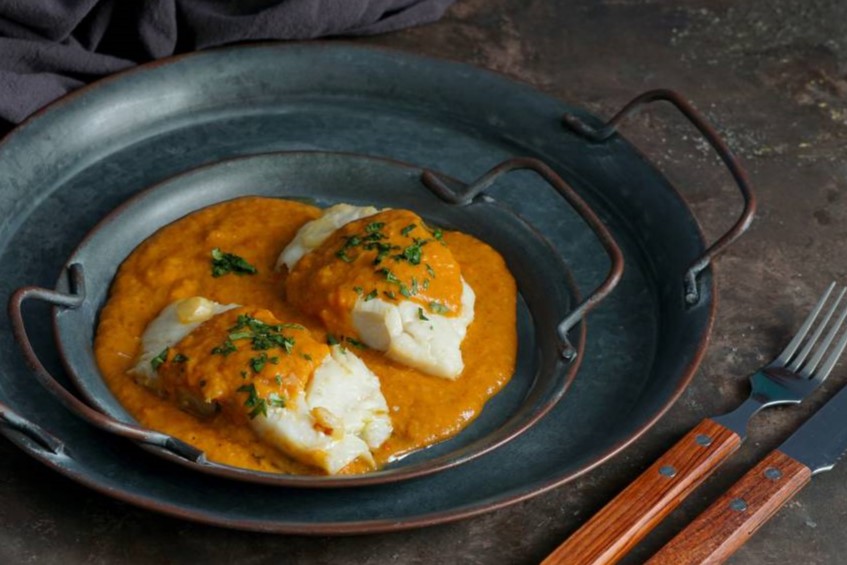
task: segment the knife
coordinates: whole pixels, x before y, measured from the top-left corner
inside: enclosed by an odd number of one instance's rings
[[[678,565],[708,563],[722,563],[752,536],[758,529],[811,480],[812,475],[830,470],[847,449],[847,385],[777,449],[769,453],[764,459],[737,482],[718,500],[684,529],[648,561],[648,565]]]

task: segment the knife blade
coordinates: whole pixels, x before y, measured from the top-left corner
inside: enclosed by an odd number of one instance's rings
[[[808,467],[813,474],[831,470],[840,458],[847,450],[847,387],[844,387],[779,447],[780,451]]]
[[[845,386],[782,444],[746,474],[717,501],[693,521],[648,561],[648,565],[678,565],[708,563],[722,563],[752,536],[761,526],[810,481],[814,474],[830,470],[847,450],[847,386]]]

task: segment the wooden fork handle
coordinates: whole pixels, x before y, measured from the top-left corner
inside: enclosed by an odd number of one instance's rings
[[[606,564],[616,563],[722,463],[739,448],[741,441],[739,435],[709,419],[701,422],[663,455],[633,482],[545,559],[542,565],[566,564],[571,565]]]
[[[804,486],[810,481],[811,473],[809,468],[776,449],[744,476],[719,499],[675,537],[649,561],[648,565],[718,564],[724,562],[742,545],[771,517]]]

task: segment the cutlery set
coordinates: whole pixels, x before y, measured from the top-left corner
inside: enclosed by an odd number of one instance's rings
[[[771,406],[801,403],[827,378],[847,345],[847,332],[837,338],[847,316],[847,305],[839,307],[847,291],[844,287],[831,301],[836,284],[832,283],[819,300],[788,345],[774,360],[751,375],[751,395],[737,409],[723,416],[705,419],[673,446],[634,481],[545,559],[542,565],[616,563],[740,447],[746,436],[746,424],[758,411]],[[647,562],[652,565],[720,563],[729,557],[817,473],[830,470],[847,448],[847,387],[844,387],[784,443],[769,454]]]

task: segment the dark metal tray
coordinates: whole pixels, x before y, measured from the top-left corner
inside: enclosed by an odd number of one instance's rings
[[[615,292],[590,316],[582,367],[568,395],[539,423],[509,443],[477,459],[438,474],[402,483],[326,491],[246,485],[200,475],[151,457],[132,444],[93,429],[70,414],[38,386],[13,343],[8,321],[4,320],[0,340],[0,402],[5,403],[3,432],[26,452],[72,478],[117,498],[186,518],[247,529],[310,533],[390,530],[456,519],[512,503],[563,483],[603,461],[643,433],[684,389],[702,357],[714,314],[713,283],[707,261],[745,228],[752,212],[752,197],[735,228],[708,251],[691,213],[669,183],[621,137],[586,127],[579,135],[561,125],[566,113],[572,126],[601,123],[585,113],[497,75],[463,65],[391,52],[331,44],[263,45],[205,52],[150,66],[101,82],[52,106],[13,133],[0,148],[0,259],[6,270],[0,284],[2,297],[26,284],[52,285],[77,242],[109,211],[141,189],[185,170],[235,156],[282,150],[348,151],[403,160],[465,180],[514,155],[540,158],[566,179],[595,210],[620,242],[626,262],[625,275]],[[539,227],[569,262],[579,288],[593,289],[608,272],[608,261],[593,234],[543,181],[519,174],[488,192]],[[49,312],[41,306],[26,313],[37,350],[51,371],[63,372],[51,342]],[[696,123],[731,166],[735,163],[707,126]],[[34,425],[53,435],[54,440],[28,431]],[[663,94],[685,112],[688,106],[667,93]],[[733,169],[743,188],[744,175]]]
[[[585,340],[584,316],[613,290],[623,271],[622,254],[605,227],[570,187],[540,162],[525,158],[506,161],[469,186],[401,162],[345,153],[311,152],[280,152],[234,158],[194,169],[166,180],[137,195],[106,216],[86,237],[68,260],[55,290],[27,286],[14,293],[9,304],[13,330],[38,381],[72,412],[99,429],[131,439],[156,454],[201,472],[255,483],[312,488],[372,485],[418,477],[450,468],[480,456],[513,439],[537,422],[558,402],[577,373]],[[294,475],[253,471],[209,461],[201,451],[176,438],[140,427],[111,392],[99,372],[92,347],[98,316],[120,263],[139,245],[159,229],[193,211],[234,198],[248,195],[305,200],[323,207],[340,202],[415,210],[430,224],[474,235],[499,251],[515,277],[521,298],[517,304],[518,356],[512,379],[485,407],[480,416],[455,437],[409,455],[374,472],[344,476]],[[609,272],[597,290],[580,300],[565,262],[539,231],[486,194],[475,194],[515,170],[531,170],[546,178],[595,231],[610,258]],[[61,361],[85,403],[64,388],[42,365],[27,334],[21,308],[28,298],[54,304],[54,328]]]

